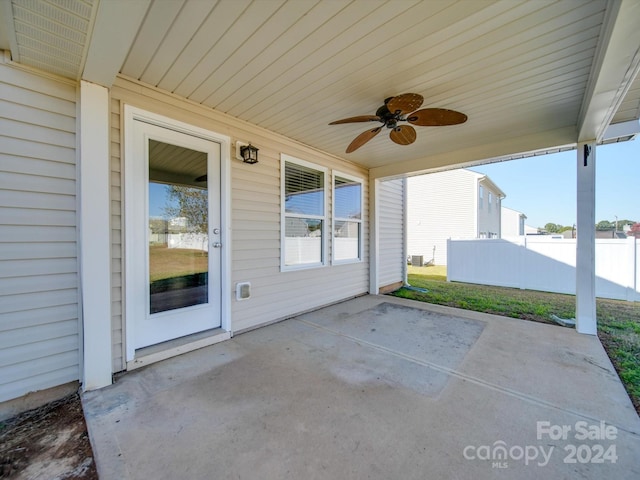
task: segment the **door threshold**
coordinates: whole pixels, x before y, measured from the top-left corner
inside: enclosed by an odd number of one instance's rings
[[[127,363],[127,370],[133,370],[154,363],[201,348],[212,345],[231,338],[230,332],[220,328],[216,328],[172,340],[154,345],[135,350],[135,358]]]

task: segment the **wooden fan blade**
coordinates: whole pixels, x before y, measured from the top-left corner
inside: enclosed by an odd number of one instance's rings
[[[407,114],[419,108],[422,104],[424,99],[421,95],[413,93],[407,93],[391,98],[386,104],[388,110],[393,114],[397,113],[401,115]]]
[[[424,126],[443,126],[460,124],[466,122],[467,116],[463,113],[451,110],[438,108],[426,108],[414,112],[408,115],[406,120],[413,125]]]
[[[350,144],[346,149],[346,153],[350,153],[354,151],[366,143],[374,137],[381,131],[382,127],[379,127],[366,131],[356,137]]]
[[[414,128],[408,125],[402,125],[393,129],[390,133],[390,137],[392,141],[398,144],[403,145],[408,145],[414,143],[416,139],[416,132]]]
[[[331,122],[329,125],[332,125],[348,123],[364,122],[373,121],[381,121],[380,117],[373,115],[363,115],[361,116],[357,116],[343,119]]]

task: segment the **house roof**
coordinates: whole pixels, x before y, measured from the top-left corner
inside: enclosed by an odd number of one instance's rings
[[[522,218],[526,219],[527,217],[524,213],[508,207],[501,205],[501,209],[503,212],[506,211],[512,212]]]
[[[493,192],[497,196],[502,199],[506,197],[506,195],[489,177],[485,175],[481,175],[479,178],[479,183],[487,188]]]
[[[627,238],[627,234],[621,231],[607,230],[596,230],[595,233],[595,238],[603,239],[608,238],[619,239],[623,239]]]
[[[640,2],[632,0],[494,1],[457,2],[452,0],[309,0],[129,1],[67,0],[63,3],[44,0],[4,0],[0,5],[0,48],[11,52],[12,61],[64,76],[110,86],[118,74],[142,82],[370,168],[375,178],[474,163],[489,158],[505,158],[574,147],[578,141],[605,140],[608,126],[626,123],[627,139],[637,132],[640,113],[640,83],[636,77],[640,66]],[[406,147],[391,142],[385,131],[352,154],[343,153],[354,137],[373,126],[370,122],[328,126],[333,119],[373,114],[385,98],[407,92],[420,93],[425,99],[423,106],[454,109],[469,115],[466,124],[446,127],[418,127],[418,141]]]

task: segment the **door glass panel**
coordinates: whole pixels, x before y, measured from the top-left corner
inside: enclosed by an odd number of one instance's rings
[[[209,245],[208,226],[207,154],[193,150],[149,139],[149,195],[148,204],[149,254],[150,314],[208,303],[208,249]]]

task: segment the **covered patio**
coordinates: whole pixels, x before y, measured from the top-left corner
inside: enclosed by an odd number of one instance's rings
[[[471,478],[602,478],[631,479],[640,476],[640,421],[597,337],[576,334],[570,329],[414,302],[393,297],[370,295],[356,298],[241,335],[224,342],[124,374],[111,387],[84,393],[84,407],[100,478],[367,478],[378,479]]]
[[[576,328],[579,333],[596,334],[594,255],[596,150],[604,143],[631,140],[640,130],[640,29],[640,4],[633,0],[500,1],[406,0],[252,0],[190,1],[6,0],[0,5],[0,100],[4,102],[2,168],[8,180],[2,189],[7,267],[0,294],[7,298],[6,327],[18,340],[7,342],[7,366],[11,380],[0,392],[1,401],[76,381],[87,391],[112,384],[113,375],[150,361],[146,348],[165,343],[166,356],[173,355],[172,340],[208,332],[206,340],[193,337],[192,349],[356,295],[380,293],[403,283],[403,192],[389,202],[383,183],[415,175],[575,149],[577,179]],[[157,314],[147,310],[150,222],[160,214],[149,199],[157,184],[198,187],[203,192],[207,180],[210,290],[207,314],[160,325]],[[292,174],[308,169],[323,182],[316,211],[287,205],[287,164]],[[287,259],[287,241],[304,234],[286,224],[294,217],[304,219],[307,229],[321,240],[321,248],[310,248],[314,261]],[[359,204],[347,211],[350,220],[333,211],[339,179],[348,179],[361,192]],[[181,148],[164,151],[206,153],[206,170],[193,169],[183,160],[160,156],[150,143]],[[355,247],[346,262],[335,245],[347,220]],[[248,143],[260,150],[258,163],[246,163],[239,153]],[[305,184],[298,189],[308,193],[319,187]]]
[[[101,478],[380,478],[488,478],[502,474],[511,478],[640,478],[640,422],[597,337],[595,302],[595,198],[596,152],[603,143],[631,140],[640,132],[640,3],[634,0],[513,1],[509,0],[226,0],[212,1],[7,0],[0,2],[0,100],[3,104],[0,150],[2,235],[0,404],[21,401],[29,392],[80,386]],[[384,184],[421,174],[546,154],[575,149],[577,179],[576,330],[428,306],[376,295],[404,283],[404,189],[385,192]],[[208,303],[155,314],[150,310],[150,257],[153,183],[182,187],[206,182],[209,285]],[[287,261],[287,239],[307,238],[290,225],[304,218],[310,237],[321,240],[313,261]],[[163,151],[204,154],[206,170],[191,170],[181,155],[166,163],[150,153],[159,145]],[[398,102],[394,120],[416,124],[416,137],[401,135],[381,108],[397,98],[423,101]],[[335,208],[346,182],[360,192],[344,216]],[[335,239],[350,229],[357,249],[348,259],[340,256]],[[287,197],[302,192],[316,198],[318,209],[287,207]],[[448,109],[465,115],[466,122],[439,121],[437,112]],[[250,144],[259,149],[259,162],[245,162],[240,150]],[[436,112],[434,126],[414,116],[420,107]],[[295,191],[291,179],[305,178]],[[166,222],[182,217],[164,214]]]

